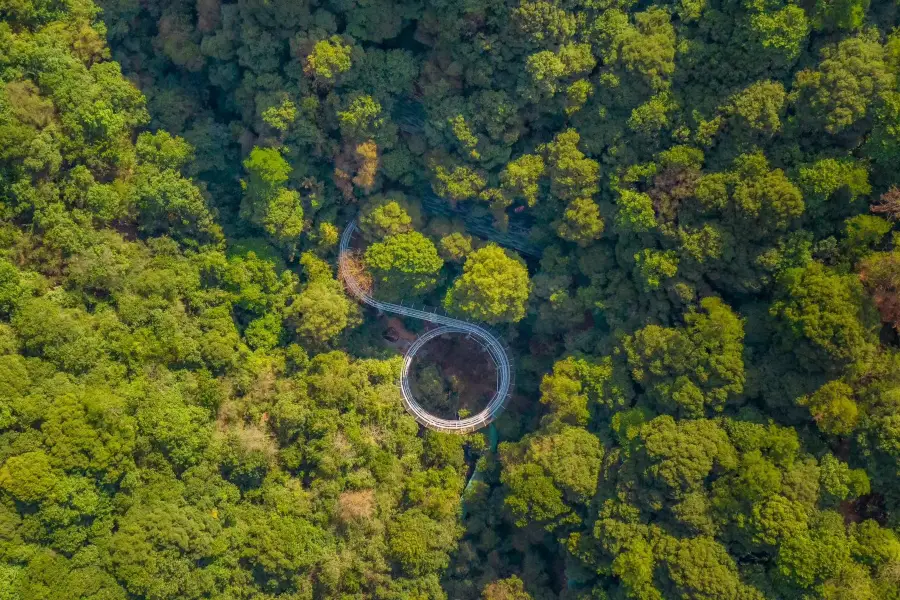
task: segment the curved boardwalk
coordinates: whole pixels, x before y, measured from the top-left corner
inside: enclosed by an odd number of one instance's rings
[[[436,431],[463,434],[477,430],[491,423],[503,410],[511,389],[513,374],[509,354],[501,340],[481,326],[435,312],[379,301],[368,295],[350,274],[347,264],[352,237],[357,228],[352,220],[344,230],[340,243],[339,262],[339,275],[350,292],[364,303],[381,311],[427,321],[441,326],[423,333],[409,348],[404,358],[400,379],[402,400],[407,411],[421,424]],[[497,371],[497,384],[495,393],[484,409],[476,415],[458,420],[444,419],[430,414],[414,399],[409,382],[409,370],[414,356],[428,341],[446,333],[459,333],[472,337],[484,347],[495,364]]]

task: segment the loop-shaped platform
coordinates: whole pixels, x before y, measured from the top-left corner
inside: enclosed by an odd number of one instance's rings
[[[364,303],[379,310],[433,323],[440,326],[424,333],[412,344],[405,355],[400,379],[401,395],[405,409],[421,424],[430,429],[442,432],[464,434],[477,430],[489,424],[502,412],[511,391],[513,372],[508,351],[500,340],[486,329],[478,325],[442,314],[375,300],[353,278],[347,264],[349,257],[349,246],[356,228],[355,222],[350,222],[345,229],[341,238],[339,259],[339,275],[351,293]],[[494,395],[482,411],[473,416],[458,420],[445,419],[432,415],[423,409],[413,396],[409,381],[409,368],[415,355],[427,341],[447,333],[458,333],[471,336],[481,343],[497,367],[497,387]]]

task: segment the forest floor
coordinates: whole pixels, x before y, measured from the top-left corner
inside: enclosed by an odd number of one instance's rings
[[[379,320],[384,329],[382,335],[385,344],[403,353],[405,353],[408,348],[418,337],[416,333],[407,329],[402,319],[394,316],[382,315]]]
[[[416,356],[412,366],[412,390],[418,402],[431,413],[444,418],[457,418],[460,410],[475,414],[483,409],[496,391],[497,370],[489,354],[474,340],[458,334],[442,335],[426,344]],[[438,382],[425,380],[437,378]]]

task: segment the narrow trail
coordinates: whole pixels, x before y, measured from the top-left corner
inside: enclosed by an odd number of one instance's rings
[[[409,348],[404,357],[400,381],[402,401],[407,411],[422,425],[432,430],[450,433],[465,434],[479,429],[491,423],[504,409],[512,387],[513,372],[508,351],[500,339],[481,326],[434,311],[424,310],[377,300],[368,295],[352,276],[348,265],[351,240],[357,229],[355,222],[351,221],[342,234],[339,253],[339,275],[350,292],[363,303],[383,312],[396,314],[429,322],[440,326],[421,334]],[[444,419],[428,413],[415,399],[410,386],[409,372],[414,356],[428,341],[446,333],[458,333],[466,335],[481,344],[494,362],[497,372],[497,384],[495,393],[482,411],[472,416],[458,420]]]

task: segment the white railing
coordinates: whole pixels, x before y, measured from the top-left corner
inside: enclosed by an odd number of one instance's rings
[[[502,342],[486,329],[478,325],[442,314],[380,301],[371,297],[353,277],[348,265],[350,244],[357,226],[352,220],[346,227],[340,240],[339,261],[339,275],[351,293],[362,302],[379,310],[429,322],[442,326],[424,333],[409,347],[404,358],[400,380],[401,394],[404,407],[420,424],[437,431],[462,434],[472,432],[491,423],[504,410],[512,385],[513,371],[509,354]],[[492,359],[497,369],[497,384],[495,393],[484,409],[476,415],[458,420],[444,419],[430,414],[414,399],[409,381],[409,368],[415,355],[427,341],[446,333],[461,333],[475,337]]]

